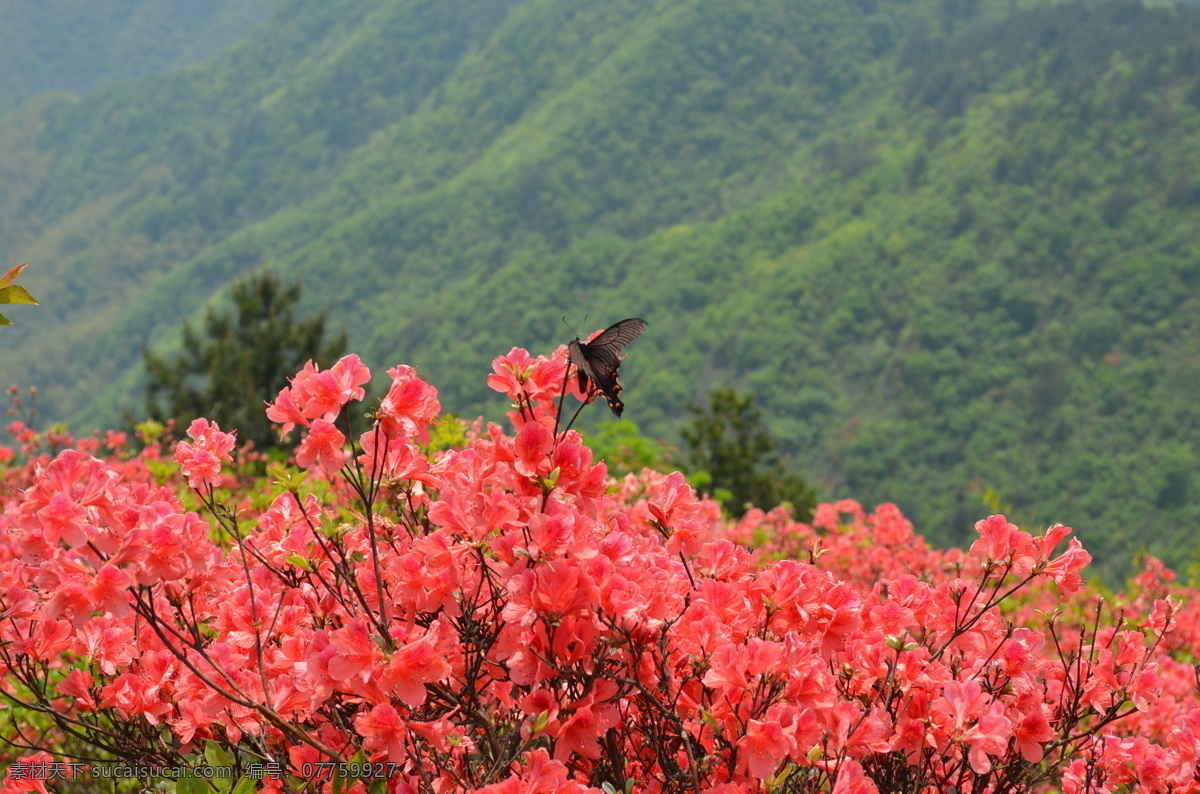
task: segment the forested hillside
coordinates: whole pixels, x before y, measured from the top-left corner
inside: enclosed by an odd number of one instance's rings
[[[45,412],[81,425],[109,424],[137,405],[140,346],[162,342],[228,280],[266,260],[273,270],[303,277],[312,306],[328,307],[372,364],[415,363],[440,387],[444,406],[464,415],[498,410],[479,374],[514,344],[546,350],[571,338],[560,317],[590,329],[636,314],[651,324],[624,367],[627,413],[647,433],[673,440],[686,406],[719,385],[753,391],[798,467],[825,495],[896,501],[933,538],[964,539],[993,487],[1021,522],[1069,522],[1113,572],[1143,545],[1185,563],[1200,519],[1195,392],[1200,380],[1200,12],[1120,3],[1011,4],[938,1],[613,0],[602,4],[564,0],[359,0],[338,4],[284,0],[258,35],[204,65],[98,91],[82,99],[36,99],[0,123],[0,247],[15,263],[31,260],[26,282],[44,306],[23,313],[6,337],[4,375],[43,388]]]
[[[79,92],[119,80],[146,75],[213,56],[235,43],[266,18],[276,0],[0,0],[0,26],[4,43],[0,50],[0,110],[39,91],[56,90]]]

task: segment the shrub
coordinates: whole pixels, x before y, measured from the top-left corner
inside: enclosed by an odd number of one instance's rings
[[[970,552],[929,550],[893,505],[867,513],[854,502],[820,505],[811,524],[796,522],[786,507],[727,522],[716,503],[697,498],[681,474],[647,471],[614,482],[574,430],[555,432],[567,359],[563,347],[547,358],[516,349],[496,360],[488,385],[512,398],[511,429],[477,423],[464,444],[429,452],[430,426],[440,414],[436,390],[405,365],[389,370],[390,388],[361,433],[352,427],[370,372],[352,355],[325,371],[307,365],[267,410],[284,431],[302,428],[293,469],[273,471],[271,484],[242,473],[233,435],[200,418],[172,453],[181,471],[162,482],[152,473],[163,451],[152,443],[136,458],[88,439],[52,456],[25,433],[27,463],[8,467],[0,536],[0,651],[8,698],[54,725],[10,767],[3,791],[37,790],[33,774],[85,740],[110,758],[141,764],[228,765],[240,776],[239,790],[566,792],[1182,791],[1194,790],[1200,719],[1192,665],[1200,622],[1167,571],[1153,561],[1131,594],[1105,599],[1086,589],[1080,574],[1089,557],[1061,524],[1034,538],[999,515],[984,519]]]

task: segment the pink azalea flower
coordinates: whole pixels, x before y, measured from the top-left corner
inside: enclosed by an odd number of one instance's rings
[[[437,421],[441,409],[437,396],[437,391],[434,387],[417,377],[415,368],[408,366],[398,366],[387,371],[393,382],[387,394],[380,403],[379,416],[382,429],[387,436],[410,439],[423,444],[429,441],[429,426]]]
[[[522,395],[523,385],[532,372],[532,358],[526,350],[519,348],[513,348],[507,355],[498,357],[492,363],[493,374],[489,375],[487,379],[487,384],[491,389],[507,395],[515,401]]]
[[[381,685],[406,704],[414,708],[423,705],[427,696],[425,685],[442,680],[451,674],[452,668],[443,649],[438,647],[437,631],[402,646],[393,654],[381,679]]]
[[[210,424],[206,419],[198,418],[190,424],[187,434],[195,443],[181,442],[176,445],[174,457],[193,489],[199,489],[205,485],[215,487],[220,484],[221,460],[231,460],[231,453],[236,444],[235,434],[222,432],[215,423]]]
[[[354,718],[354,728],[363,739],[364,750],[386,752],[387,761],[394,763],[404,761],[408,756],[405,745],[408,729],[396,710],[389,703],[381,703]]]
[[[72,499],[66,492],[56,492],[50,499],[46,506],[37,511],[37,515],[41,522],[44,538],[49,543],[57,543],[60,539],[69,546],[78,547],[87,542],[86,520],[87,514],[84,507]]]
[[[1046,573],[1052,577],[1058,587],[1060,594],[1064,597],[1081,589],[1083,585],[1083,579],[1079,572],[1091,562],[1092,556],[1084,550],[1077,538],[1070,541],[1067,551],[1046,565]],[[1047,551],[1053,546],[1048,546]],[[1071,530],[1064,527],[1068,532]]]
[[[976,522],[975,528],[981,538],[974,542],[969,550],[971,554],[990,562],[1002,562],[1008,558],[1010,552],[1014,547],[1020,534],[1019,528],[1014,524],[1008,521],[1004,515],[993,515],[986,519]]]
[[[49,794],[45,781],[56,780],[55,771],[60,764],[48,752],[38,752],[31,755],[19,757],[8,766],[3,784],[0,788],[0,792],[38,792],[38,794]]]
[[[285,436],[297,425],[308,427],[309,421],[297,403],[290,387],[286,387],[281,390],[273,403],[267,403],[266,416],[274,423],[281,424],[280,435]]]
[[[709,668],[702,680],[705,685],[712,688],[726,688],[736,690],[748,690],[751,686],[747,668],[749,664],[748,654],[743,647],[730,643],[722,645],[715,650],[709,660]]]
[[[46,608],[46,612],[51,616],[64,618],[70,621],[76,627],[82,626],[91,616],[92,603],[88,596],[87,590],[82,582],[71,580],[60,582]]]
[[[370,666],[379,654],[378,646],[370,636],[370,630],[365,620],[356,619],[343,628],[333,631],[330,635],[330,645],[336,653],[329,660],[327,669],[331,677],[338,680],[345,680],[359,675]]]
[[[878,789],[874,782],[865,773],[861,765],[853,759],[847,759],[840,764],[836,782],[830,794],[878,794]]]
[[[60,694],[75,698],[74,707],[81,711],[89,711],[94,709],[96,704],[91,692],[94,681],[94,677],[85,670],[76,669],[70,671],[58,685],[58,690]]]
[[[361,387],[370,380],[370,371],[355,354],[342,357],[330,370],[322,371],[310,360],[290,381],[291,385],[281,390],[273,403],[268,403],[267,416],[273,422],[282,424],[281,435],[286,435],[296,425],[309,426],[311,420],[318,418],[331,423],[336,419],[342,408],[352,400],[363,400],[366,391]]]
[[[963,739],[969,747],[968,755],[971,767],[976,774],[983,775],[992,769],[992,759],[988,756],[999,756],[1005,753],[1009,740],[1013,734],[1012,725],[1004,713],[1004,704],[993,701],[976,723],[963,734]]]
[[[576,755],[586,758],[595,759],[600,757],[599,737],[619,723],[619,714],[615,705],[603,701],[615,694],[616,686],[610,682],[601,681],[587,696],[564,709],[555,743],[554,760],[565,761]]]
[[[1037,702],[1031,711],[1023,716],[1014,729],[1014,739],[1023,758],[1030,763],[1038,763],[1044,759],[1044,745],[1057,735],[1047,718],[1045,706]]]
[[[739,773],[749,772],[755,778],[764,780],[772,776],[776,767],[791,751],[791,737],[785,735],[781,726],[777,723],[750,720],[745,733],[738,741],[739,757]]]
[[[345,437],[333,424],[322,419],[314,419],[303,441],[296,451],[296,460],[298,465],[304,468],[309,468],[317,461],[327,471],[333,472],[341,468],[345,459]]]
[[[98,610],[109,613],[116,617],[123,617],[129,613],[128,590],[133,583],[132,578],[123,570],[110,564],[104,566],[96,573],[95,577],[87,589],[88,599]]]
[[[539,422],[528,422],[520,430],[514,443],[514,450],[517,456],[516,465],[517,471],[526,476],[537,476],[550,472],[550,455],[554,442],[551,431]]]

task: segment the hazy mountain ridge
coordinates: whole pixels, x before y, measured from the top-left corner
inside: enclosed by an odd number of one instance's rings
[[[30,0],[1,0],[0,5],[0,28],[5,34],[5,46],[0,52],[0,108],[47,90],[84,92],[105,84],[154,73],[216,55],[250,32],[266,18],[276,0]]]
[[[45,388],[59,371],[73,372],[72,394],[47,392],[47,405],[87,421],[109,420],[137,386],[133,364],[141,340],[166,336],[221,283],[261,261],[305,279],[312,304],[331,306],[373,365],[418,363],[452,409],[469,414],[492,405],[483,382],[490,358],[517,343],[545,351],[569,337],[559,317],[599,325],[637,313],[652,323],[625,368],[629,414],[649,432],[669,435],[686,405],[717,384],[753,388],[803,471],[834,493],[897,501],[935,537],[962,537],[982,513],[981,491],[994,485],[1024,521],[1074,521],[1093,550],[1121,555],[1148,538],[1177,555],[1190,543],[1200,416],[1181,395],[1198,382],[1195,285],[1200,266],[1198,122],[1200,27],[1195,10],[1151,11],[1132,4],[1062,4],[1008,13],[1008,4],[871,2],[833,3],[668,2],[352,3],[335,11],[303,0],[287,0],[257,42],[207,64],[70,101],[47,101],[0,125],[0,146],[28,154],[23,199],[0,200],[0,243],[43,268],[29,287],[54,299],[18,319],[16,363]],[[69,323],[55,341],[45,337],[50,317]]]

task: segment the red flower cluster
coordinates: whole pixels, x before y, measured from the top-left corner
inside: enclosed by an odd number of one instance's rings
[[[489,384],[510,397],[515,436],[492,424],[470,434],[467,445],[431,454],[426,445],[440,409],[436,392],[409,367],[397,367],[371,426],[355,437],[350,422],[370,372],[352,355],[325,372],[309,364],[267,410],[284,429],[305,428],[295,459],[316,482],[291,478],[264,499],[231,463],[234,437],[198,419],[174,457],[211,518],[185,508],[178,483],[156,484],[153,449],[134,460],[94,457],[98,444],[9,464],[0,530],[0,660],[9,696],[49,715],[64,731],[59,745],[29,748],[68,753],[74,735],[126,760],[161,764],[214,743],[238,763],[276,761],[286,772],[262,782],[262,791],[296,788],[328,762],[377,761],[392,792],[680,792],[1199,791],[1200,703],[1192,665],[1200,640],[1200,604],[1154,561],[1131,594],[1104,601],[1085,587],[1080,573],[1090,558],[1061,525],[1035,538],[998,515],[984,519],[970,552],[930,550],[891,504],[868,514],[850,500],[820,507],[811,525],[795,522],[783,508],[728,522],[714,502],[697,497],[681,474],[644,473],[614,483],[575,430],[560,431],[555,401],[571,381],[564,347],[548,358],[516,350],[496,360]],[[217,485],[240,494],[236,505],[215,502]],[[30,790],[11,771],[1,791]],[[337,790],[365,791],[372,781],[361,777]]]

